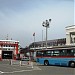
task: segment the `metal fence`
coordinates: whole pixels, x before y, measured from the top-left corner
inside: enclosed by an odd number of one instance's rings
[[[15,60],[11,60],[10,63],[10,65],[14,65],[25,66],[31,66],[33,69],[33,62],[31,61],[23,61]]]

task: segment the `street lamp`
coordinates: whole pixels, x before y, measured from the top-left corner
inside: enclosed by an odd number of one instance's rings
[[[49,28],[49,25],[51,21],[51,19],[45,21],[43,21],[42,26],[45,27],[46,27],[46,50],[47,48],[47,28]]]

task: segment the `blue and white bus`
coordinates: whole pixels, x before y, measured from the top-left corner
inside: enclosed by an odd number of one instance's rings
[[[38,50],[36,53],[36,62],[38,62],[39,63],[47,66],[48,65],[57,65],[66,66],[75,67],[75,46],[63,46],[59,47],[54,47],[42,50]]]

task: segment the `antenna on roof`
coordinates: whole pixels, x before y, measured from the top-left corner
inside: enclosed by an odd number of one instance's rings
[[[12,41],[12,38],[11,39]]]
[[[8,33],[6,39],[7,41],[8,39]]]

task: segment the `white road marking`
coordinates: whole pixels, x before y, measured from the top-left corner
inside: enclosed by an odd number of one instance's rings
[[[29,71],[33,71],[31,70],[19,70],[21,71],[16,71],[8,72],[4,72],[0,71],[0,74],[7,73],[15,73],[20,72]]]
[[[21,70],[17,71],[7,72],[0,71],[0,74],[6,73],[4,74],[9,73],[16,73],[28,71],[40,70],[42,69],[38,68],[40,67],[34,66],[34,68],[30,70]],[[16,67],[16,69],[17,69],[17,68]]]
[[[0,75],[1,74],[5,72],[0,71]]]

